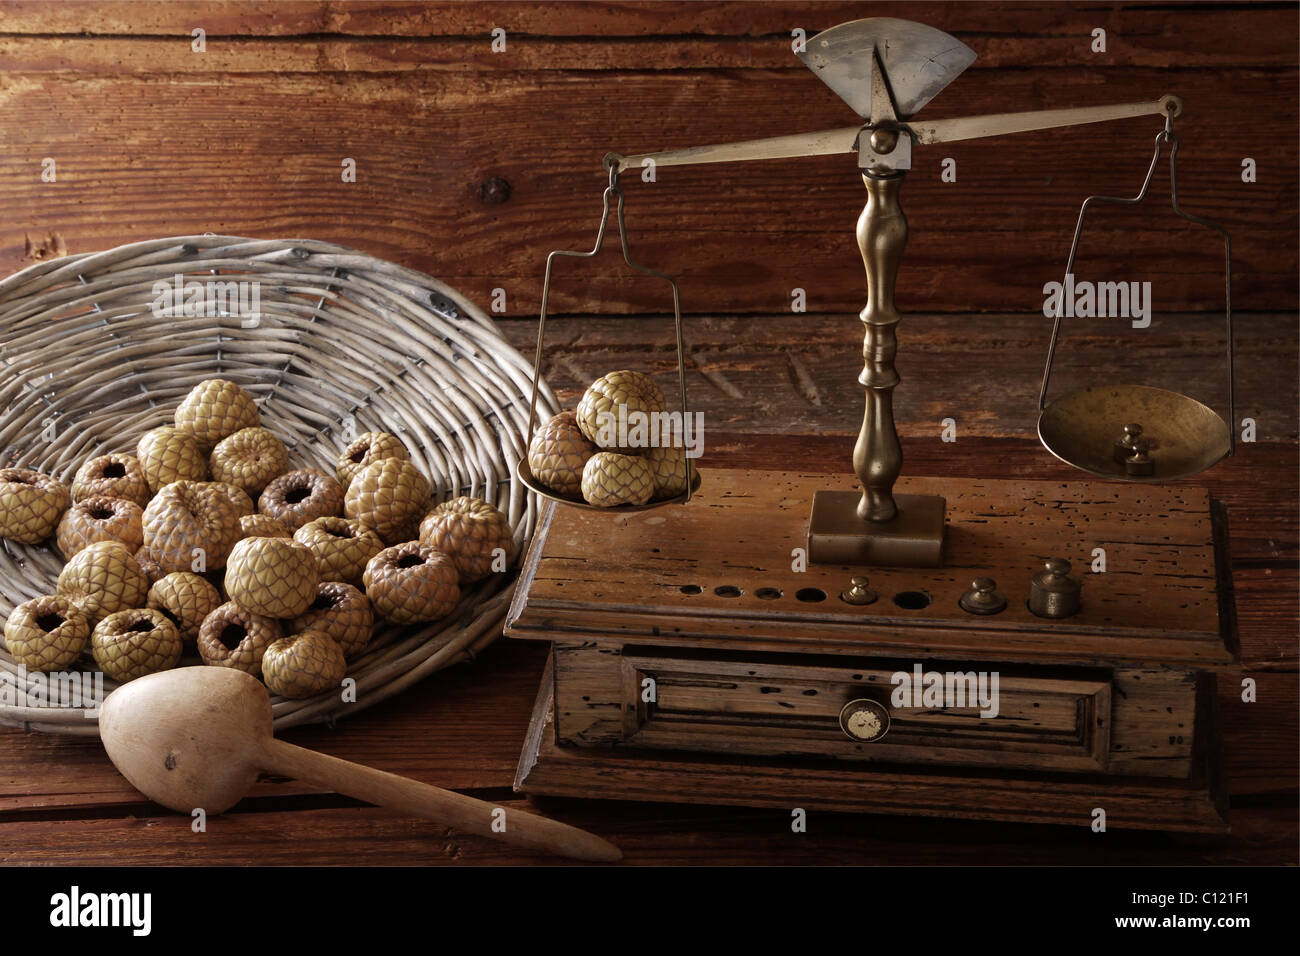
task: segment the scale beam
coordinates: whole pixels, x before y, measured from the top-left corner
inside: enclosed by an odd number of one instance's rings
[[[606,158],[606,162],[616,164],[619,171],[641,167],[646,159],[652,160],[657,166],[671,166],[748,161],[849,153],[855,150],[860,127],[853,126],[815,132],[626,156],[612,152]]]
[[[1076,108],[996,114],[941,120],[907,123],[918,144],[935,144],[1055,128],[1075,126],[1146,115],[1181,115],[1182,103],[1178,97],[1167,95],[1155,101]]]
[[[1075,126],[1147,115],[1181,115],[1183,102],[1176,96],[1166,95],[1157,100],[1076,108],[994,114],[927,121],[891,124],[911,134],[916,143],[923,145],[950,142],[1055,128]],[[750,161],[848,153],[859,150],[858,138],[863,131],[873,129],[867,125],[641,154],[626,156],[611,152],[606,158],[607,163],[617,165],[618,171],[641,167],[646,160],[652,160],[658,167]]]

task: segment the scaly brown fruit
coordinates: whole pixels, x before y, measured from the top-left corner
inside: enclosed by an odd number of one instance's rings
[[[576,418],[584,436],[604,450],[629,450],[619,443],[616,429],[619,416],[629,416],[633,413],[648,415],[666,410],[664,396],[658,385],[648,375],[630,370],[620,370],[601,377],[589,386],[577,407]],[[625,419],[629,428],[635,424],[630,416]]]
[[[208,464],[206,455],[195,437],[172,426],[160,426],[149,431],[138,441],[136,455],[152,495],[163,487],[175,481],[205,481],[208,476]]]
[[[238,540],[231,552],[226,566],[225,589],[230,599],[253,613],[280,619],[293,618],[303,613],[314,599],[319,579],[317,559],[310,549],[292,539],[265,537],[254,537]]]
[[[252,537],[273,537],[288,538],[293,536],[289,530],[281,521],[268,515],[254,513],[242,516],[240,520],[241,530],[241,538]]]
[[[621,505],[642,505],[649,501],[654,491],[654,478],[649,463],[642,457],[609,452],[599,452],[590,459],[584,469],[582,485],[583,496],[588,503],[600,507],[613,507]]]
[[[376,554],[384,548],[384,543],[374,531],[362,527],[359,521],[335,516],[317,518],[300,528],[293,535],[294,539],[311,550],[318,560],[321,580],[342,582],[353,585],[359,585],[367,563]]]
[[[358,520],[365,527],[373,529],[384,540],[423,516],[428,502],[430,489],[428,480],[412,462],[403,459],[389,458],[374,462],[359,471],[347,489],[344,504],[345,516]]]
[[[118,541],[103,541],[90,544],[66,563],[58,578],[57,593],[77,605],[94,626],[110,614],[127,609],[138,609],[143,605],[149,586],[148,581],[131,551]]]
[[[368,564],[363,579],[366,594],[377,614],[394,624],[406,624],[436,620],[450,614],[460,599],[459,574],[454,562],[449,556],[412,541],[380,551]]]
[[[38,544],[53,535],[62,516],[72,501],[69,489],[63,482],[29,469],[3,467],[0,471],[0,536],[25,544]]]
[[[205,452],[210,451],[223,439],[243,428],[259,426],[260,416],[253,398],[237,384],[223,379],[208,379],[195,386],[177,408],[175,414],[175,428],[193,436]]]
[[[96,496],[74,501],[60,520],[56,535],[56,543],[65,560],[69,559],[89,544],[99,541],[113,540],[121,542],[133,552],[143,546],[142,508],[130,499]]]
[[[146,606],[160,611],[176,625],[182,640],[192,642],[196,639],[202,623],[222,602],[218,589],[206,579],[191,572],[174,572],[164,576],[150,587],[146,600]]]
[[[276,619],[256,614],[231,601],[221,605],[208,615],[201,624],[196,643],[200,655],[206,665],[230,667],[260,677],[264,655],[268,647],[282,636],[281,624]]]
[[[88,460],[78,469],[71,488],[73,500],[78,501],[93,497],[123,498],[133,502],[142,508],[147,505],[151,492],[145,473],[137,457],[129,454],[106,454]]]
[[[240,518],[251,515],[255,513],[255,506],[251,497],[241,488],[226,482],[212,481],[207,483],[222,493],[232,505]]]
[[[513,532],[506,515],[490,504],[480,499],[462,496],[440,504],[424,518],[420,526],[419,540],[422,545],[450,555],[456,564],[462,586],[481,580],[492,573],[497,550],[501,551],[502,564],[500,570],[505,571],[514,552]]]
[[[106,675],[122,683],[153,673],[173,668],[180,660],[183,644],[176,626],[158,610],[135,608],[116,612],[107,616],[96,625],[91,637],[92,654],[97,665]]]
[[[650,467],[654,482],[654,489],[652,500],[671,498],[685,493],[687,486],[686,458],[684,449],[679,447],[656,446],[645,449],[642,455]]]
[[[258,503],[259,511],[277,519],[292,532],[316,518],[339,515],[343,509],[344,489],[333,477],[315,469],[300,469],[285,474],[272,481],[263,491]]]
[[[4,627],[5,644],[10,655],[29,671],[62,671],[76,661],[89,641],[92,626],[85,614],[66,596],[48,595],[32,599],[16,606],[9,616]]]
[[[577,500],[581,498],[581,480],[585,463],[600,449],[584,436],[572,411],[562,411],[535,432],[528,453],[529,466],[533,477],[560,495]]]
[[[209,459],[209,469],[213,480],[230,484],[253,496],[259,495],[270,481],[287,471],[289,466],[288,452],[283,442],[267,429],[260,427],[244,428],[221,440],[215,447]]]
[[[374,614],[369,600],[363,592],[349,584],[333,581],[320,583],[316,597],[306,612],[292,621],[288,627],[288,633],[295,634],[313,628],[321,631],[338,643],[346,658],[350,658],[364,650],[374,633]]]
[[[358,472],[374,462],[388,458],[409,459],[409,454],[405,446],[397,436],[382,432],[366,432],[349,444],[339,457],[336,466],[336,477],[342,487],[346,489]]]
[[[278,640],[268,647],[263,662],[263,678],[271,692],[290,699],[301,699],[338,688],[346,672],[346,663],[343,652],[337,643],[319,629],[308,629],[292,636]]]
[[[180,481],[166,486],[152,499],[143,516],[144,543],[153,559],[167,572],[217,570],[224,567],[231,549],[240,536],[240,516],[228,493],[215,483]]]
[[[154,560],[147,547],[142,547],[135,552],[135,559],[140,568],[144,572],[150,587],[168,573]]]

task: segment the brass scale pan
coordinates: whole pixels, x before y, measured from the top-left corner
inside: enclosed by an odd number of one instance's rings
[[[562,257],[588,259],[596,257],[602,249],[610,217],[613,200],[621,250],[625,264],[647,276],[667,281],[672,287],[679,393],[684,430],[691,417],[687,398],[683,334],[679,289],[676,279],[666,274],[639,264],[631,259],[624,209],[624,196],[619,186],[619,170],[614,154],[605,156],[604,164],[609,173],[609,183],[603,194],[603,212],[593,248],[587,252],[555,250],[547,256],[533,374],[529,421],[523,453],[516,464],[516,476],[525,487],[542,497],[567,506],[618,514],[638,512],[673,504],[686,503],[701,486],[701,476],[688,455],[685,460],[686,474],[686,490],[679,495],[636,505],[629,504],[599,508],[582,500],[564,497],[538,480],[532,473],[528,458],[537,422],[537,399],[541,375],[546,323],[553,266],[556,259]]]
[[[1188,395],[1143,385],[1093,386],[1074,391],[1046,404],[1046,396],[1065,303],[1057,308],[1039,399],[1038,436],[1049,452],[1064,462],[1099,477],[1138,482],[1161,482],[1200,473],[1233,453],[1235,447],[1232,423],[1235,419],[1231,286],[1231,242],[1228,233],[1219,225],[1180,209],[1176,176],[1177,137],[1171,128],[1176,109],[1169,109],[1165,129],[1156,136],[1154,154],[1143,185],[1135,198],[1089,196],[1082,204],[1065,273],[1072,273],[1087,211],[1092,202],[1135,205],[1145,199],[1166,142],[1170,143],[1170,185],[1173,210],[1182,218],[1217,231],[1223,236],[1225,247],[1225,302],[1228,397],[1228,419]],[[1132,467],[1116,451],[1116,441],[1125,435],[1126,425],[1131,432],[1137,425],[1149,460],[1144,470]]]

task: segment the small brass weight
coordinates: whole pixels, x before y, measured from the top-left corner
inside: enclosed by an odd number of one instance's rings
[[[858,380],[865,390],[864,416],[852,458],[861,491],[822,490],[814,494],[807,538],[809,560],[824,564],[936,567],[943,563],[946,501],[940,496],[893,493],[904,462],[893,414],[893,392],[900,380],[895,365],[900,317],[895,305],[895,284],[909,228],[898,198],[916,146],[1153,115],[1164,117],[1152,173],[1163,143],[1172,143],[1171,164],[1177,148],[1171,121],[1183,111],[1180,99],[1168,95],[1154,101],[921,121],[911,118],[975,60],[975,53],[957,39],[933,27],[897,18],[867,18],[837,25],[812,37],[798,57],[859,116],[859,125],[818,132],[628,156],[611,154],[618,169],[743,161],[856,152],[867,199],[855,232],[866,272],[867,304],[862,310],[864,366]],[[1165,480],[1207,468],[1232,450],[1223,420],[1203,405],[1183,396],[1141,385],[1107,390],[1084,390],[1046,407],[1038,431],[1051,453],[1086,471],[1123,480]],[[1137,414],[1148,431],[1159,426],[1161,446],[1149,441],[1121,460],[1114,457],[1114,445]],[[1137,202],[1145,195],[1151,174],[1136,200],[1092,197],[1087,201]],[[1222,230],[1178,208],[1175,184],[1174,209],[1185,218]],[[1231,377],[1231,307],[1228,293],[1229,373]],[[1048,372],[1060,325],[1059,315],[1049,349]]]

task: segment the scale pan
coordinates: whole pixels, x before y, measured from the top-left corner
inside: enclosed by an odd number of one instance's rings
[[[622,505],[611,507],[599,507],[582,500],[577,500],[560,495],[534,477],[527,459],[522,457],[517,463],[515,471],[518,478],[525,487],[542,497],[566,506],[613,514],[631,513],[649,510],[668,505],[686,503],[687,497],[686,493],[673,497],[649,502],[643,505]],[[691,470],[692,479],[691,494],[695,493],[701,485],[702,481],[699,470],[692,465]]]
[[[1041,413],[1037,427],[1041,442],[1057,459],[1098,477],[1147,483],[1167,481],[1193,475],[1208,469],[1232,451],[1228,424],[1211,408],[1181,393],[1145,386],[1088,387],[1062,396]],[[1143,438],[1148,439],[1153,468],[1152,474],[1137,476],[1126,473],[1124,462],[1115,460],[1114,445],[1128,423],[1141,424]]]

